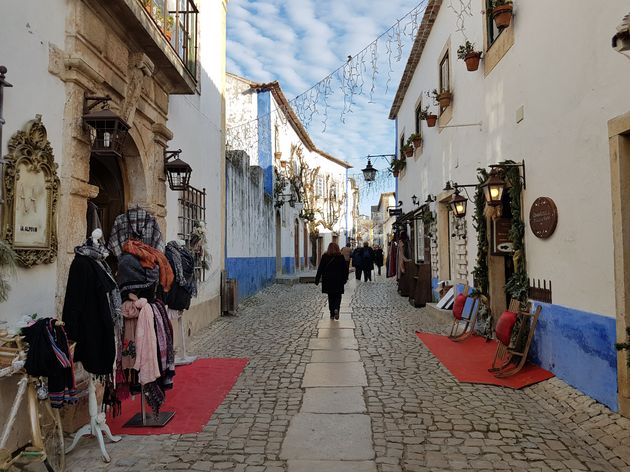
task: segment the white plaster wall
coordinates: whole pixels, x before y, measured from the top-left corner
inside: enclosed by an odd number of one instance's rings
[[[208,249],[211,257],[210,268],[206,273],[206,282],[201,284],[198,297],[192,301],[193,306],[218,296],[224,249],[221,234],[224,229],[225,208],[223,202],[224,181],[222,170],[224,163],[224,135],[223,131],[225,60],[225,8],[223,0],[203,1],[199,14],[199,94],[171,96],[169,100],[169,117],[167,125],[174,135],[168,146],[170,150],[182,149],[181,158],[193,167],[190,184],[197,189],[206,189],[206,216]],[[167,222],[166,235],[167,241],[177,239],[179,209],[178,198],[181,194],[167,189]]]
[[[552,280],[554,303],[614,317],[613,253],[607,120],[628,110],[630,101],[627,91],[628,61],[610,48],[610,38],[628,7],[624,0],[610,0],[603,9],[597,2],[577,2],[562,0],[541,7],[534,2],[518,2],[514,19],[515,43],[489,75],[484,79],[483,62],[478,72],[467,72],[462,61],[452,61],[453,117],[449,125],[483,121],[483,127],[430,129],[423,123],[425,140],[422,154],[408,160],[407,170],[399,182],[400,197],[408,208],[412,193],[425,199],[427,193],[438,194],[448,179],[462,183],[476,183],[476,168],[508,159],[526,161],[527,189],[523,192],[528,270],[530,277]],[[398,118],[399,132],[412,130],[416,101],[422,91],[435,89],[438,84],[438,60],[445,43],[451,38],[451,57],[455,58],[457,46],[464,40],[455,31],[455,15],[444,5],[438,16]],[[531,205],[538,196],[552,197],[558,207],[559,221],[555,234],[549,240],[538,240],[529,230],[527,221]],[[466,34],[478,45],[483,44],[483,21],[478,9],[473,8],[474,17],[466,20]],[[474,266],[476,248],[471,211],[467,215],[469,233],[468,244],[469,274]],[[516,112],[523,105],[525,119],[517,125]]]
[[[65,97],[63,82],[48,72],[49,46],[63,47],[65,36],[66,1],[52,0],[45,2],[34,0],[24,0],[19,2],[3,2],[1,7],[0,28],[2,35],[0,42],[0,64],[8,68],[6,79],[13,87],[4,89],[4,109],[3,116],[6,121],[0,146],[2,156],[6,155],[8,142],[14,133],[19,130],[37,114],[41,114],[52,146],[56,162],[60,163],[64,156],[62,142],[63,116]],[[38,313],[41,317],[55,315],[56,263],[26,269],[19,269],[10,282],[12,287],[8,302],[0,303],[0,320],[7,320],[11,326],[24,314]],[[0,205],[0,220],[4,210]]]

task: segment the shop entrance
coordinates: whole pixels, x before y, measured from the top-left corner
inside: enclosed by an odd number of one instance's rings
[[[117,159],[101,157],[93,155],[90,158],[90,163],[89,184],[98,187],[99,191],[97,196],[88,202],[87,216],[87,232],[86,237],[90,236],[93,230],[100,227],[102,229],[105,240],[108,240],[115,218],[120,214],[124,212],[126,208],[124,194],[124,184],[120,164]]]
[[[501,206],[496,210],[496,214],[487,219],[488,229],[487,233],[490,239],[489,244],[488,265],[489,293],[491,308],[493,314],[495,318],[505,311],[510,301],[505,289],[505,285],[514,272],[513,253],[509,252],[503,253],[495,245],[496,233],[501,231],[500,226],[502,223],[507,226],[511,225],[512,214],[511,212],[509,192],[505,190],[503,193]]]

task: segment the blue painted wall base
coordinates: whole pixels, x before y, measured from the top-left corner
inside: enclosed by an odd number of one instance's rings
[[[530,358],[536,364],[552,372],[559,378],[589,396],[606,405],[614,411],[618,411],[617,386],[617,354],[614,346],[616,341],[616,319],[561,306],[534,302],[543,306],[530,352]]]
[[[241,257],[237,258],[227,258],[226,265],[227,277],[238,280],[238,295],[239,299],[244,299],[256,293],[267,286],[274,282],[276,271],[276,262],[275,257]]]

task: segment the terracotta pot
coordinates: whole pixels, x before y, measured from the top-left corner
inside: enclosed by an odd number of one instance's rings
[[[474,71],[478,70],[479,65],[481,56],[481,52],[472,52],[467,55],[464,59],[468,71]]]
[[[168,41],[170,42],[172,37],[172,32],[170,31],[165,31],[164,34]]]
[[[428,127],[435,127],[438,117],[437,115],[431,114],[429,115],[428,115],[426,119]]]
[[[392,173],[394,177],[398,177],[399,175],[399,171],[397,170],[393,171],[392,172]]]
[[[413,144],[416,150],[422,146],[422,138],[420,137],[413,139]]]
[[[405,157],[412,157],[414,153],[414,150],[411,146],[410,148],[407,148],[404,152]]]
[[[495,23],[496,27],[500,30],[504,29],[510,25],[512,17],[512,12],[513,6],[510,4],[495,7],[492,11],[492,17]]]
[[[452,99],[452,95],[451,92],[446,91],[439,94],[438,93],[437,99],[438,103],[439,103],[441,108],[447,108],[450,104]]]

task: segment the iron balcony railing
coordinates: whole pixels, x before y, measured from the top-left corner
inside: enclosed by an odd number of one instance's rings
[[[198,10],[193,0],[138,0],[168,41],[192,76],[196,79],[198,63],[197,59],[198,41]]]

